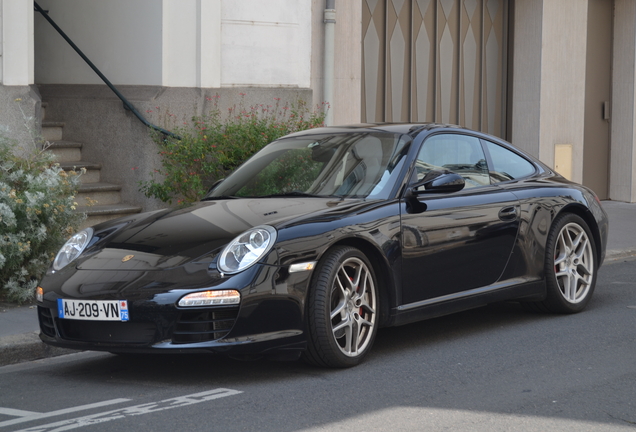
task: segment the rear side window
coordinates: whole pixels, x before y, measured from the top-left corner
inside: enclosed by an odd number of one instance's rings
[[[495,183],[517,179],[529,176],[535,173],[536,170],[533,164],[515,153],[503,147],[488,141],[482,140],[490,154],[493,166],[490,167],[490,174],[491,182]]]

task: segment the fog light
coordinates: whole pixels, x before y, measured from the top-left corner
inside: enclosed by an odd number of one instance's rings
[[[178,305],[184,307],[219,305],[225,305],[240,304],[240,293],[236,290],[210,290],[212,291],[207,291],[188,294],[179,300]]]
[[[44,291],[43,288],[38,286],[36,292],[36,300],[39,302],[43,302],[43,295]]]

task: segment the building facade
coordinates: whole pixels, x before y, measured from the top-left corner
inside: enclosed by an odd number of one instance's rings
[[[335,124],[383,121],[434,121],[456,123],[506,138],[571,179],[589,186],[602,198],[636,203],[636,3],[630,0],[335,0],[334,51],[326,50],[325,13],[329,0],[111,0],[41,0],[37,1],[110,80],[153,122],[164,127],[167,112],[180,119],[209,110],[210,97],[218,94],[227,106],[240,102],[263,103],[274,98],[292,101],[299,97],[318,105],[325,100],[324,87],[334,88],[329,102]],[[0,0],[0,124],[5,134],[20,136],[23,115],[40,118],[41,101],[48,102],[47,110],[66,123],[65,138],[85,142],[84,153],[104,166],[104,178],[124,182],[124,198],[150,209],[159,206],[137,192],[137,184],[159,161],[145,128],[131,116],[94,73],[34,9],[29,0]],[[325,56],[333,56],[333,71],[324,68]]]

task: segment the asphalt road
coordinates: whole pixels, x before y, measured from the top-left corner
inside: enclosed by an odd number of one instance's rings
[[[0,432],[21,430],[38,431],[72,430],[99,431],[151,430],[156,431],[484,431],[615,431],[636,429],[636,261],[612,263],[601,268],[595,295],[586,312],[569,316],[529,314],[515,304],[500,304],[407,326],[381,330],[370,357],[361,366],[346,370],[321,370],[300,363],[240,362],[209,356],[169,356],[128,358],[102,353],[81,353],[0,368]]]

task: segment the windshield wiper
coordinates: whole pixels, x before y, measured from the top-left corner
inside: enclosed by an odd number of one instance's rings
[[[297,191],[289,191],[291,192],[280,193],[261,196],[258,198],[262,198],[285,197],[305,197],[324,198],[328,198],[333,196],[318,195]]]
[[[221,196],[211,196],[202,198],[201,201],[217,200],[226,199],[238,199],[242,197],[223,195]]]

